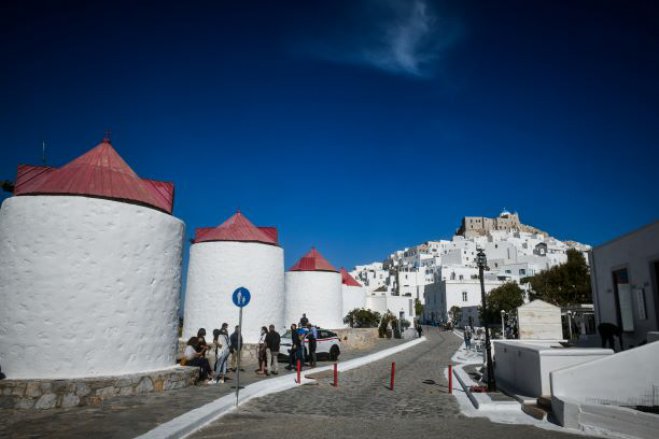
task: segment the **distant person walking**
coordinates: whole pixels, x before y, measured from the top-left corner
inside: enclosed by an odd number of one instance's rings
[[[231,369],[235,372],[238,366],[239,359],[243,346],[243,338],[240,332],[240,326],[235,326],[234,332],[230,335],[230,344],[229,344],[231,356]],[[242,367],[239,371],[245,371]]]
[[[472,332],[471,327],[467,325],[464,329],[464,340],[465,346],[467,350],[471,350],[471,346]]]
[[[280,334],[275,330],[275,326],[271,324],[265,340],[268,351],[270,356],[269,361],[269,374],[277,375],[279,371],[278,362],[278,357],[280,349]]]
[[[421,325],[417,323],[416,328],[416,330],[418,334],[418,338],[421,338],[423,330]]]

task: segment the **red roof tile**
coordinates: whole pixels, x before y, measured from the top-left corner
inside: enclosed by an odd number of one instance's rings
[[[108,140],[104,139],[101,143],[89,151],[61,168],[52,168],[28,166],[19,166],[14,194],[18,196],[23,195],[84,195],[133,202],[155,208],[171,214],[173,208],[174,188],[172,183],[141,179],[125,162],[114,149]]]
[[[276,228],[266,228],[266,231],[253,225],[242,213],[238,212],[217,227],[197,228],[195,234],[194,243],[214,241],[229,241],[252,242],[258,242],[275,245],[278,245],[277,234]]]
[[[331,265],[314,247],[294,265],[288,271],[329,271],[338,272],[338,270]]]
[[[362,286],[362,285],[351,276],[345,269],[346,268],[342,268],[341,267],[340,272],[342,279],[342,284],[349,286],[363,287]]]

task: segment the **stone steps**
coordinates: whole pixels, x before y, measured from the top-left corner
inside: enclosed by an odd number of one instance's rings
[[[537,398],[536,403],[528,403],[522,404],[522,411],[536,419],[541,420],[547,420],[548,416],[552,413],[551,402],[551,396],[542,396]]]

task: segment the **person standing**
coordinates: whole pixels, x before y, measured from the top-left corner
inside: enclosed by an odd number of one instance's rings
[[[240,332],[240,326],[236,325],[234,331],[230,337],[230,341],[231,365],[231,369],[235,372],[238,366],[239,359],[243,346],[243,340],[242,336]],[[244,369],[240,367],[240,371],[244,371]]]
[[[269,372],[274,375],[278,375],[278,358],[280,347],[280,334],[275,330],[275,326],[271,324],[267,335],[265,339],[269,354]]]
[[[297,356],[296,360],[299,359],[301,363],[301,367],[307,359],[305,356],[305,347],[306,339],[308,332],[307,326],[299,326],[297,330],[299,341],[299,343],[296,356]]]
[[[296,324],[291,324],[290,328],[291,334],[291,348],[289,352],[289,364],[287,367],[288,370],[294,369],[296,364],[297,357],[298,347],[300,343]]]
[[[418,338],[421,338],[423,330],[421,325],[418,323],[417,322],[416,329],[418,334]]]
[[[307,319],[306,313],[303,313],[299,323],[300,323],[300,327],[304,327],[306,328],[309,322],[308,317]]]
[[[267,354],[266,337],[268,330],[264,325],[261,329],[257,347],[257,354],[259,367],[256,373],[259,374],[263,374],[267,375]]]
[[[466,325],[464,329],[464,341],[466,349],[469,350],[471,349],[471,344],[472,332],[470,326]]]
[[[308,324],[308,331],[307,335],[309,355],[309,363],[311,367],[316,367],[316,356],[317,342],[318,334],[317,327],[310,324]]]
[[[226,328],[224,324],[221,330],[219,330],[216,338],[214,339],[216,360],[215,365],[215,383],[224,383],[226,378],[228,357],[229,357],[229,340]]]

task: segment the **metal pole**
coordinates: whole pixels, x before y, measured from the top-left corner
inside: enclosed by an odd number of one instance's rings
[[[238,406],[239,395],[240,383],[241,349],[242,348],[241,344],[242,334],[242,315],[243,309],[241,306],[239,309],[239,327],[238,346],[237,355],[238,355],[236,375],[236,406]]]
[[[491,345],[490,341],[489,328],[487,322],[483,322],[485,327],[486,346],[487,364],[487,380],[488,392],[492,392],[496,390],[495,389],[494,375],[491,351]],[[487,319],[487,309],[483,274],[484,268],[481,263],[479,266],[479,274],[481,286],[481,291],[483,311],[483,316]]]
[[[504,339],[506,338],[505,333],[505,311],[503,310],[501,310],[501,321],[502,335],[502,339]]]
[[[452,371],[452,364],[449,364],[448,367],[448,380],[449,394],[452,394],[452,390],[453,386],[452,381],[452,376],[453,372]]]

